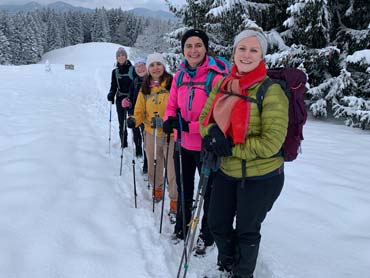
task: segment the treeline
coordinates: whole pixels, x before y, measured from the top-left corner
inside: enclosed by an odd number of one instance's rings
[[[51,9],[45,9],[28,12],[22,12],[12,15],[0,10],[0,64],[11,64],[15,65],[30,64],[38,62],[43,54],[51,50],[81,43],[94,42],[109,42],[116,43],[128,46],[133,46],[139,35],[143,32],[146,27],[150,26],[150,19],[139,17],[120,9],[114,9],[108,10],[101,8],[91,13],[85,13],[74,11],[59,13]]]

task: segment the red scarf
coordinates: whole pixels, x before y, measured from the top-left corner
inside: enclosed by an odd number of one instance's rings
[[[203,127],[213,122],[217,124],[223,132],[225,136],[228,136],[232,138],[234,144],[245,143],[245,139],[248,131],[250,116],[250,107],[251,103],[241,98],[225,94],[219,91],[213,101],[210,110],[202,123]],[[248,96],[248,88],[257,83],[265,79],[267,71],[264,61],[261,61],[257,68],[250,72],[242,75],[238,73],[236,65],[232,65],[231,74],[226,77],[220,86],[220,90],[229,91],[235,94],[246,96]]]

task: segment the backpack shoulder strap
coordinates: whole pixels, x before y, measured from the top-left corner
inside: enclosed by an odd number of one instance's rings
[[[239,97],[240,98],[246,101],[254,103],[258,103],[257,100],[251,97],[238,94],[220,89],[220,91],[219,92],[226,95],[231,96]]]
[[[176,87],[178,87],[182,86],[182,83],[184,72],[182,71],[181,70],[176,80]]]
[[[257,101],[257,105],[260,113],[262,112],[262,108],[263,102],[264,97],[269,87],[273,84],[274,84],[274,81],[269,78],[268,78],[263,81],[258,90],[256,95]]]
[[[119,70],[117,66],[115,69],[115,74],[117,85],[119,91],[121,91],[120,84],[119,83],[119,79],[118,74],[119,76]]]
[[[209,95],[212,89],[212,84],[215,77],[217,73],[213,70],[209,70],[207,75],[205,85],[205,89],[207,96]]]

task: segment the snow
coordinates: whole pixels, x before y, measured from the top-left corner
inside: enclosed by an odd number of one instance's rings
[[[134,207],[132,175],[132,145],[123,151],[123,174],[119,176],[121,150],[113,147],[108,154],[109,106],[106,99],[117,45],[105,43],[90,43],[52,51],[46,54],[40,64],[24,66],[0,66],[0,178],[0,277],[15,278],[32,277],[43,278],[72,277],[85,278],[160,277],[175,277],[183,245],[171,245],[170,236],[173,229],[166,215],[169,207],[167,194],[163,232],[159,235],[160,204],[156,205],[155,213],[152,212],[151,194],[140,171],[142,160],[136,160],[138,208]],[[370,261],[370,172],[368,168],[370,153],[369,132],[311,119],[306,123],[303,152],[296,161],[286,164],[286,181],[282,194],[263,224],[261,248],[255,278],[329,278],[368,277]],[[217,252],[215,248],[208,257],[202,258],[192,257],[188,277],[195,278],[214,271]],[[113,146],[118,142],[117,117],[113,108],[112,130]],[[75,64],[75,70],[63,70],[66,63]],[[45,71],[46,59],[50,65],[51,71]]]
[[[369,49],[365,49],[363,50],[357,51],[352,54],[353,55],[348,55],[346,58],[347,63],[354,63],[354,64],[358,63],[361,65],[366,65],[364,66],[370,65],[370,51]],[[370,67],[368,67],[366,72],[370,72]]]

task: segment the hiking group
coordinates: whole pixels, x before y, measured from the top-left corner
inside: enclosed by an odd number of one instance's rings
[[[152,188],[153,205],[163,199],[166,184],[170,200],[169,215],[174,228],[172,239],[174,243],[184,242],[184,248],[177,278],[183,269],[185,278],[191,255],[204,256],[215,244],[218,252],[217,267],[223,277],[253,277],[261,238],[260,228],[263,221],[281,192],[284,182],[284,162],[290,145],[286,146],[291,123],[290,114],[292,100],[277,82],[270,82],[264,60],[267,50],[267,40],[261,29],[245,29],[234,38],[232,67],[225,59],[209,55],[209,39],[206,33],[198,29],[192,29],[185,32],[181,40],[181,47],[184,59],[174,76],[167,72],[164,57],[159,53],[150,54],[147,58],[137,58],[132,65],[127,58],[127,52],[121,47],[116,51],[117,68],[113,70],[108,102],[116,103],[122,149],[127,147],[127,128],[132,129],[137,157],[144,156],[143,172],[148,174],[149,183]],[[201,208],[203,212],[198,238],[193,249],[192,241]],[[303,138],[301,128],[295,135],[298,145]],[[199,187],[195,187],[196,169],[200,177]],[[299,126],[304,125],[305,117]]]

